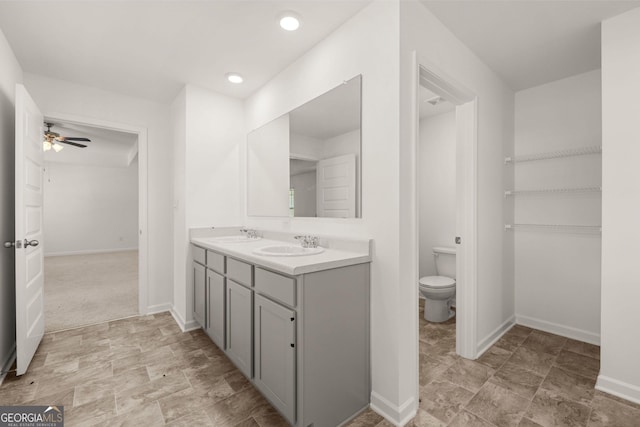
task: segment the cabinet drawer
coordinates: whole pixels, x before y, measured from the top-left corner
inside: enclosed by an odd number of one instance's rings
[[[225,257],[219,253],[207,250],[207,261],[206,266],[211,269],[219,273],[224,274],[225,272],[224,268],[225,266]]]
[[[288,277],[259,268],[255,268],[255,287],[256,291],[269,296],[294,308],[296,304],[296,280],[292,278]]]
[[[252,265],[242,262],[232,258],[227,258],[227,277],[247,286],[252,287]]]
[[[192,250],[193,260],[198,263],[205,265],[206,263],[206,250],[203,248],[193,245],[192,246]]]

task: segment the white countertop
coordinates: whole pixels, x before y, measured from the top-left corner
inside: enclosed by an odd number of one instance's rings
[[[196,245],[211,250],[260,266],[293,276],[308,273],[363,263],[371,262],[371,245],[369,240],[354,241],[350,240],[341,241],[321,236],[320,245],[325,250],[318,254],[299,256],[264,256],[253,253],[254,250],[268,246],[288,244],[293,245],[300,245],[297,241],[292,242],[293,234],[289,236],[284,233],[263,231],[264,238],[240,243],[221,243],[214,240],[216,236],[231,235],[231,233],[223,231],[218,233],[201,233],[196,229],[191,231],[191,242]],[[211,234],[206,236],[201,234]]]

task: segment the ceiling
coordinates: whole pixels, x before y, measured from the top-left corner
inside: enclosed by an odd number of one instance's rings
[[[527,0],[494,1],[490,0],[420,0],[424,5],[468,47],[515,91],[524,89],[600,68],[600,22],[606,19],[640,6],[640,0],[602,0],[598,1],[582,0],[555,0],[551,1]]]
[[[80,142],[88,147],[81,148],[65,144],[60,144],[64,147],[59,153],[53,150],[45,151],[44,156],[45,162],[50,162],[108,167],[127,167],[137,160],[138,147],[136,134],[129,133],[83,125],[67,123],[56,120],[49,120],[45,118],[46,122],[53,123],[52,131],[66,137],[88,137],[92,142]]]
[[[372,0],[219,0],[179,1],[175,0],[115,1],[43,1],[1,0],[0,5],[0,25],[25,72],[42,75],[165,103],[172,101],[184,84],[189,83],[237,98],[246,98],[368,4]],[[640,0],[549,0],[419,0],[464,43],[515,91],[598,68],[600,64],[600,39],[599,22],[640,5]],[[302,17],[302,26],[297,32],[286,32],[277,25],[277,17],[283,10],[294,10]],[[238,85],[230,84],[223,76],[232,70],[245,76],[245,83]]]
[[[171,102],[186,83],[194,84],[220,93],[239,98],[247,97],[369,3],[371,0],[312,0],[274,1],[268,0],[166,1],[43,1],[0,0],[0,26],[13,49],[24,71],[162,102]],[[283,31],[278,24],[279,13],[292,9],[301,16],[301,28],[294,32]],[[225,80],[226,72],[239,72],[246,81],[238,86]]]

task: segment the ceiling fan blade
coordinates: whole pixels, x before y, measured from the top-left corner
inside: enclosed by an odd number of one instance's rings
[[[78,141],[91,142],[91,140],[87,138],[83,137],[63,137],[64,140],[69,141]]]
[[[87,146],[83,144],[80,144],[78,143],[65,140],[61,140],[60,143],[68,144],[74,146],[82,148],[86,148]]]

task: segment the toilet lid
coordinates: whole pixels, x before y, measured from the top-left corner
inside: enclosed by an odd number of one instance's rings
[[[432,288],[441,288],[450,287],[455,285],[455,280],[449,277],[443,276],[428,276],[420,278],[419,282],[420,286]]]

